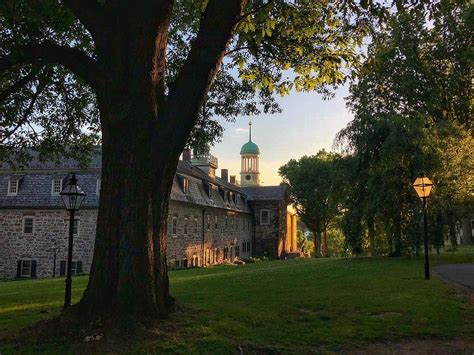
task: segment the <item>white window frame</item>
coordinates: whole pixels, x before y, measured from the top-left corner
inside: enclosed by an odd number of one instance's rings
[[[7,196],[15,196],[18,194],[19,186],[19,180],[13,180],[11,178],[8,182],[8,185]],[[15,192],[12,192],[11,190],[14,185],[15,187]]]
[[[96,183],[96,195],[98,196],[100,195],[101,185],[101,178],[97,178]]]
[[[32,261],[34,261],[29,259],[27,260],[21,260],[20,275],[20,277],[27,277],[31,278],[32,270]],[[25,269],[29,270],[29,273],[27,274],[24,273],[25,266],[25,263],[29,263],[29,267]]]
[[[34,235],[35,227],[35,220],[34,216],[25,216],[23,217],[22,230],[22,234],[26,236],[29,236]],[[25,232],[26,222],[27,219],[31,219],[32,221],[32,232],[30,233]]]
[[[270,225],[270,210],[266,209],[261,209],[260,212],[260,225]],[[267,221],[265,222],[263,221],[263,217],[262,217],[264,212],[267,212]]]
[[[62,190],[63,186],[62,185],[63,183],[63,179],[59,178],[53,178],[52,180],[51,195],[59,195],[59,194]],[[59,191],[55,191],[55,182],[56,182],[59,181]]]
[[[173,236],[177,236],[177,221],[179,219],[175,216],[173,216],[172,219],[172,234]]]

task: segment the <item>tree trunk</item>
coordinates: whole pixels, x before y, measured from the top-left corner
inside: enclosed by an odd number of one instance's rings
[[[392,256],[398,257],[401,256],[401,212],[397,211],[393,220],[393,226],[394,230],[393,235],[394,250],[392,254]]]
[[[320,257],[321,255],[321,243],[322,239],[321,232],[319,231],[313,231],[314,239],[314,249],[315,257]]]
[[[229,0],[225,2],[210,0],[202,16],[198,34],[193,42],[187,59],[175,81],[169,87],[168,96],[165,95],[166,46],[172,1],[143,2],[133,7],[119,8],[117,16],[126,16],[127,26],[119,20],[113,22],[112,37],[98,48],[98,62],[107,74],[97,93],[102,129],[102,182],[93,261],[89,281],[82,300],[76,309],[95,316],[106,313],[122,318],[146,318],[165,317],[175,304],[170,295],[166,256],[167,242],[167,220],[170,192],[179,157],[195,124],[200,107],[218,70],[228,43],[247,0]],[[147,8],[149,4],[157,5],[157,9]]]
[[[456,227],[456,223],[454,213],[450,209],[447,214],[448,219],[449,235],[452,250],[457,250],[457,244]]]
[[[328,255],[327,237],[327,232],[325,229],[323,232],[324,248],[324,257],[327,257]]]
[[[371,216],[370,215],[367,219],[368,232],[368,236],[370,245],[370,255],[373,256],[371,257],[376,256],[375,236],[375,221],[373,217]]]

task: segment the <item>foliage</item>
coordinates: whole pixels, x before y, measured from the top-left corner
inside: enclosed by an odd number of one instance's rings
[[[474,162],[468,157],[473,155],[469,68],[472,57],[470,46],[472,42],[472,9],[465,1],[441,1],[435,8],[432,19],[434,26],[428,25],[425,12],[417,10],[404,10],[392,15],[386,28],[374,37],[368,51],[368,57],[358,76],[358,81],[351,85],[348,106],[354,113],[354,120],[338,134],[337,139],[348,155],[347,160],[352,166],[353,173],[348,186],[345,217],[343,222],[348,244],[359,253],[369,221],[376,227],[378,237],[389,234],[394,256],[412,250],[418,253],[421,238],[417,231],[420,227],[421,216],[420,204],[410,185],[422,170],[436,183],[430,206],[436,219],[432,227],[438,231],[432,242],[439,246],[443,240],[441,227],[435,227],[436,223],[453,224],[462,206],[467,210],[473,206],[472,175]]]
[[[313,232],[316,238],[315,242],[318,256],[321,251],[321,234],[326,231],[329,225],[334,219],[339,212],[340,208],[341,175],[339,170],[341,166],[339,155],[322,150],[313,156],[304,156],[297,161],[293,159],[279,169],[279,173],[282,177],[285,184],[289,187],[290,199],[303,223]]]
[[[329,94],[330,88],[345,81],[361,61],[357,47],[377,21],[385,16],[387,9],[371,2],[364,2],[360,5],[352,1],[316,2],[308,0],[295,2],[282,0],[254,0],[249,2],[227,51],[225,60],[201,108],[197,122],[188,143],[199,150],[205,150],[207,145],[218,141],[222,135],[222,126],[218,119],[234,120],[239,115],[280,112],[273,94],[286,95],[292,90],[317,90]],[[100,124],[95,94],[86,81],[53,61],[28,61],[8,72],[2,71],[0,78],[2,100],[0,135],[2,160],[10,157],[21,148],[22,153],[31,148],[41,151],[44,158],[64,155],[80,157],[100,141]],[[6,55],[21,45],[50,42],[79,50],[93,58],[97,57],[97,40],[104,34],[96,34],[75,17],[68,4],[51,0],[38,2],[5,0],[0,6],[0,31],[1,55]],[[208,2],[203,0],[180,0],[175,2],[169,32],[166,73],[166,85],[171,88],[186,60],[198,32],[201,16]],[[110,5],[100,2],[101,12]]]

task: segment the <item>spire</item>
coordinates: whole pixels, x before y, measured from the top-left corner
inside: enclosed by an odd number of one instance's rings
[[[249,124],[249,142],[251,142],[252,134],[252,121],[250,117]]]

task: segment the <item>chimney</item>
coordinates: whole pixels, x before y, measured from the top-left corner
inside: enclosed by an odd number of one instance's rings
[[[228,169],[221,169],[221,178],[227,182],[229,181],[228,174]]]
[[[234,184],[235,186],[236,182],[236,177],[235,175],[231,175],[230,178],[230,183]]]
[[[183,151],[183,161],[187,161],[190,162],[191,160],[191,149],[189,148],[185,148]]]

